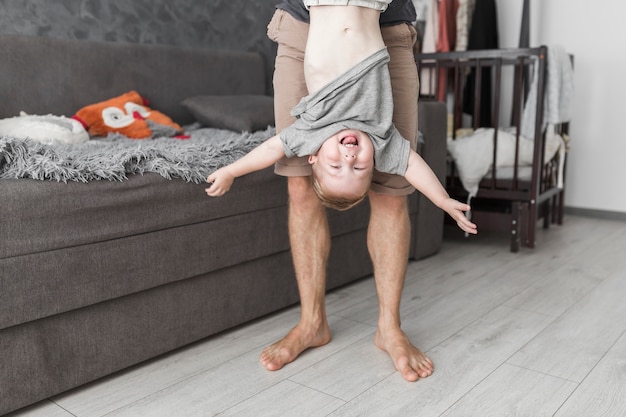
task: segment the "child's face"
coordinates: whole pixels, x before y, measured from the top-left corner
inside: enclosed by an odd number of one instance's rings
[[[318,178],[325,188],[337,194],[351,194],[369,187],[374,166],[374,149],[368,134],[359,130],[345,129],[327,139],[317,153],[309,157],[309,163],[314,164]]]

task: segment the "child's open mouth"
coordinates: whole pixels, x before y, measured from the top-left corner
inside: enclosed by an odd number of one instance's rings
[[[343,145],[349,147],[354,147],[358,146],[358,139],[353,135],[349,134],[341,139],[340,142]]]

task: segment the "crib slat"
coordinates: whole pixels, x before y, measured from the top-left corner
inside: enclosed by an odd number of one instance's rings
[[[481,104],[482,78],[481,61],[476,59],[475,71],[475,75],[474,96],[474,104],[473,125],[474,129],[480,128]]]
[[[522,106],[524,102],[524,99],[522,99],[522,92],[524,80],[524,58],[520,57],[517,61],[514,67],[513,97],[513,104],[511,114],[511,125],[516,127],[519,130],[521,126],[521,122]]]
[[[492,170],[492,183],[491,188],[495,190],[497,179],[497,160],[498,138],[499,121],[500,95],[500,89],[502,81],[502,60],[498,57],[495,62],[495,80],[494,84],[495,88],[494,94],[493,113],[492,119],[493,121],[494,134],[493,143]],[[514,190],[518,187],[514,186]]]
[[[460,61],[458,59],[454,61],[454,84],[453,91],[454,89],[453,102],[453,124],[452,139],[456,138],[456,132],[462,125],[462,109],[461,74],[463,70],[461,67]]]

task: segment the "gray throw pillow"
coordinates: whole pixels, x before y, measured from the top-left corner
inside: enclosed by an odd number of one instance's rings
[[[196,120],[204,126],[235,131],[247,131],[251,132],[264,129],[274,125],[274,118],[273,97],[262,95],[202,95],[188,98],[182,101],[181,105],[191,112]]]

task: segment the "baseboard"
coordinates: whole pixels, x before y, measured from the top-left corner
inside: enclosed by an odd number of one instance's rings
[[[611,220],[626,221],[626,212],[618,212],[605,210],[571,207],[565,207],[565,213],[568,214],[577,215],[602,219]]]

